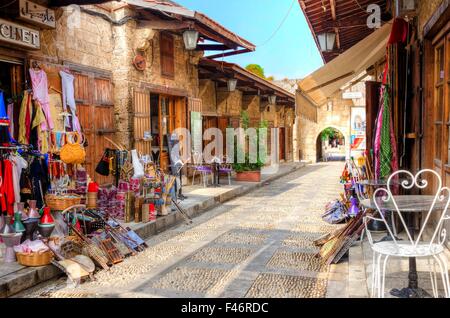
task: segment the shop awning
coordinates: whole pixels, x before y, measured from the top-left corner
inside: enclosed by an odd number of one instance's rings
[[[381,59],[386,53],[386,46],[390,35],[392,24],[387,22],[386,24],[363,40],[358,43],[339,56],[334,59],[330,62],[317,70],[299,82],[299,88],[303,93],[308,95],[312,101],[318,105],[323,105],[329,97],[338,91],[341,87],[354,78],[358,76],[371,66]]]

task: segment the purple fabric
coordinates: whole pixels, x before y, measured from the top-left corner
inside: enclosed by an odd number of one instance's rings
[[[207,166],[195,166],[194,169],[198,171],[201,171],[212,172],[212,168]]]

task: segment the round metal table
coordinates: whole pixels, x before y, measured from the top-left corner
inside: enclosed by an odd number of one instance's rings
[[[393,196],[400,212],[408,213],[407,224],[410,234],[414,240],[414,226],[413,221],[414,213],[420,213],[429,211],[435,197],[427,195],[398,195],[400,196]],[[391,290],[391,295],[402,298],[420,298],[431,297],[427,292],[418,286],[418,279],[416,258],[409,258],[409,273],[408,277],[409,281],[408,287],[401,289],[402,290],[396,289]],[[376,200],[381,211],[389,211],[393,212],[397,210],[392,200],[385,202],[380,198]],[[378,209],[373,199],[367,199],[360,202],[364,207],[376,210]],[[444,209],[445,203],[442,202],[437,202],[432,212]]]

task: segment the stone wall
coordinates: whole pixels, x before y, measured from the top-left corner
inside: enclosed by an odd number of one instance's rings
[[[329,110],[326,104],[319,107],[317,111],[317,123],[303,116],[299,116],[298,120],[297,135],[298,148],[300,153],[300,160],[304,160],[316,162],[317,158],[317,153],[316,149],[318,137],[323,130],[329,127],[339,130],[345,136],[345,152],[347,156],[350,152],[350,130],[351,108],[354,104],[351,100],[343,100],[340,93],[337,93],[329,100],[333,102],[332,110]]]
[[[211,113],[217,113],[216,103],[217,105],[216,96],[216,87],[215,83],[211,80],[200,80],[199,83],[199,96],[202,100],[202,107],[204,112]]]
[[[250,120],[253,123],[258,123],[261,119],[260,105],[261,101],[259,96],[243,96],[243,99],[242,104],[243,110],[245,110],[248,112]]]
[[[228,92],[227,88],[219,88],[217,91],[217,111],[219,116],[240,116],[242,108],[242,97],[243,95],[241,91],[237,90],[233,92]]]
[[[421,0],[418,4],[418,20],[419,34],[420,38],[423,38],[423,30],[426,24],[431,17],[435,11],[443,1],[444,0]]]
[[[112,28],[110,22],[98,17],[96,17],[80,11],[78,6],[62,7],[56,10],[56,15],[58,18],[56,24],[56,29],[42,30],[41,35],[41,51],[33,54],[40,54],[56,63],[67,61],[74,63],[110,71],[112,67],[111,61],[113,56],[113,43]],[[93,6],[86,6],[87,9],[105,14],[109,14],[106,11]]]

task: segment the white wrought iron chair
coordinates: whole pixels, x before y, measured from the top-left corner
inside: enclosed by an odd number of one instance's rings
[[[383,188],[377,189],[373,195],[373,200],[381,218],[365,215],[364,220],[365,228],[373,254],[372,267],[372,297],[384,298],[385,280],[386,270],[388,259],[392,257],[403,258],[426,258],[430,267],[430,271],[431,283],[434,297],[438,297],[438,290],[436,272],[436,263],[439,267],[445,291],[445,297],[450,299],[450,284],[449,280],[447,259],[444,253],[445,249],[444,242],[445,244],[447,234],[444,226],[445,221],[449,220],[448,209],[450,202],[450,189],[447,187],[442,187],[442,181],[438,173],[432,170],[426,169],[419,172],[415,175],[407,171],[398,171],[390,176],[388,180],[386,189]],[[420,178],[425,174],[431,174],[437,177],[437,189],[430,207],[424,218],[418,236],[414,239],[414,234],[407,225],[398,205],[395,197],[392,192],[392,186],[399,183],[393,183],[401,174],[405,174],[409,177],[399,184],[406,190],[410,190],[414,188],[422,190],[426,189],[429,184],[427,180]],[[404,229],[407,239],[400,241],[396,239],[389,226],[380,207],[384,203],[388,203],[395,207],[393,214],[397,214],[401,227]],[[374,243],[371,233],[368,228],[368,221],[375,220],[384,222],[393,240],[391,241]],[[431,230],[432,235],[429,239],[425,238],[425,232],[427,228]],[[437,217],[436,222],[432,223],[432,214]],[[431,268],[430,259],[434,260]]]

